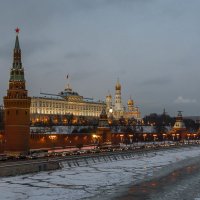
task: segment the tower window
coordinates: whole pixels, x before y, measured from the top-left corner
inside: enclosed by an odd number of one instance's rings
[[[17,111],[19,110],[16,110],[16,114],[17,116],[19,112]]]
[[[7,115],[11,114],[10,113],[10,111],[7,111]]]

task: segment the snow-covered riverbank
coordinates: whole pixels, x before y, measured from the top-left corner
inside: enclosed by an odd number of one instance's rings
[[[5,178],[0,178],[0,192],[1,194],[0,199],[9,199],[7,200],[22,199],[32,200],[39,199],[43,200],[74,199],[72,200],[81,199],[110,199],[110,197],[114,195],[119,196],[127,187],[127,185],[132,184],[158,176],[164,175],[177,168],[196,161],[194,157],[200,156],[200,147],[186,147],[178,149],[171,149],[135,155],[131,160],[124,160],[106,163],[102,163],[90,166],[76,167],[71,168],[67,164],[63,163],[63,169],[49,172],[43,172],[36,174],[32,174],[15,177]]]

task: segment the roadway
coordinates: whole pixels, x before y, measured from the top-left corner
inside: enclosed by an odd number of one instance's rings
[[[169,149],[185,147],[190,146],[199,146],[199,144],[186,144],[182,145],[164,146],[153,147],[147,148],[141,148],[129,150],[124,150],[122,151],[118,150],[110,152],[103,152],[86,154],[78,155],[57,156],[53,157],[49,157],[33,159],[17,160],[11,161],[13,160],[0,161],[0,168],[10,167],[24,165],[39,164],[53,162],[59,162],[77,160],[83,159],[94,158],[105,156],[123,155],[126,155],[132,153],[143,153],[149,151],[157,151]]]

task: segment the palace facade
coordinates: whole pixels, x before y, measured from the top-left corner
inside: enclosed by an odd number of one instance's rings
[[[64,91],[63,91],[56,95],[52,94],[44,94],[43,92],[43,97],[32,97],[31,100],[31,106],[30,110],[31,114],[31,118],[33,121],[38,119],[39,116],[44,116],[57,115],[61,116],[68,115],[78,116],[91,117],[99,117],[103,108],[106,106],[104,102],[100,101],[93,101],[93,99],[85,98],[84,97],[79,95],[77,92],[73,91],[69,84],[68,84]]]

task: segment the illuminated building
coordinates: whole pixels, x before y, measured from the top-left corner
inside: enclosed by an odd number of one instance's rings
[[[178,111],[178,114],[176,118],[176,121],[173,127],[174,130],[179,131],[179,130],[184,131],[186,130],[185,123],[184,124],[183,119],[181,111]]]
[[[124,108],[122,104],[121,93],[121,83],[120,85],[119,81],[118,79],[115,87],[115,101],[113,109],[113,113],[115,118],[121,118],[119,117],[124,116],[125,109]]]
[[[95,117],[99,117],[103,108],[105,107],[105,103],[101,101],[93,101],[93,99],[85,98],[74,91],[72,89],[68,84],[64,91],[60,92],[58,95],[48,94],[43,94],[46,96],[40,97],[32,97],[31,100],[31,119],[35,119],[40,115],[48,116],[49,115],[67,115],[71,114],[74,116]]]
[[[182,112],[180,111],[178,111],[178,115],[177,115],[175,123],[172,129],[170,130],[169,134],[174,142],[174,140],[184,139],[190,135],[190,132],[188,136],[187,132],[186,134],[187,130],[185,124],[183,120]]]
[[[99,120],[99,122],[97,130],[97,135],[101,137],[103,139],[100,141],[98,141],[106,144],[111,144],[111,130],[109,125],[107,116],[105,108],[104,108],[101,113]]]
[[[128,111],[125,112],[125,118],[130,118],[134,117],[135,119],[140,120],[141,118],[140,112],[139,108],[134,106],[134,102],[131,97],[130,98],[127,103]]]
[[[30,127],[30,109],[31,99],[28,95],[28,91],[26,89],[24,74],[24,68],[22,67],[21,56],[21,51],[19,43],[18,32],[19,34],[19,30],[17,27],[16,32],[17,34],[15,44],[13,58],[13,64],[10,73],[9,88],[7,91],[7,96],[4,97],[5,121],[5,153],[14,155],[24,154],[28,153],[29,149]]]
[[[128,110],[124,107],[122,103],[121,90],[121,85],[118,79],[117,82],[115,86],[115,100],[113,105],[112,101],[112,97],[110,93],[106,96],[106,112],[108,116],[109,117],[113,116],[114,118],[118,119],[121,117],[123,117],[127,119],[130,118],[134,118],[137,120],[141,120],[141,115],[140,111],[138,107],[135,107],[134,102],[131,97],[127,103]]]

